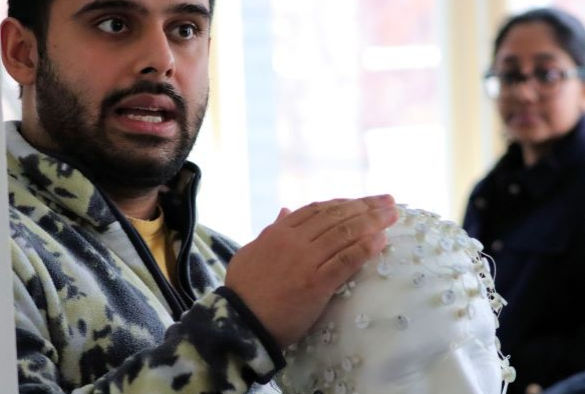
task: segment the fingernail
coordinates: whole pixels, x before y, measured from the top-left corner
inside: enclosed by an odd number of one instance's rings
[[[393,204],[394,202],[394,200],[392,196],[388,194],[382,194],[380,195],[372,196],[371,198],[376,201]]]

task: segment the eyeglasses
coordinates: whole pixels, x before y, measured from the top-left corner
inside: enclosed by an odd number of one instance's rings
[[[577,68],[564,70],[551,68],[552,69],[536,69],[530,74],[525,74],[518,71],[514,71],[498,73],[493,71],[488,72],[484,78],[485,89],[489,97],[494,98],[509,96],[518,85],[528,82],[533,82],[533,85],[541,96],[551,96],[557,93],[563,82],[571,78],[576,78],[585,79],[585,68]]]

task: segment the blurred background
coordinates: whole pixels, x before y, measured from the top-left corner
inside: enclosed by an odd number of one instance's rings
[[[217,0],[214,20],[210,108],[191,159],[203,169],[198,209],[200,221],[242,243],[249,241],[276,218],[281,206],[294,209],[313,201],[339,197],[352,197],[375,193],[392,193],[398,202],[433,211],[450,220],[460,221],[469,191],[502,152],[505,144],[492,104],[483,91],[481,80],[490,63],[493,34],[506,15],[535,7],[552,5],[569,10],[585,21],[585,0]],[[17,119],[21,116],[17,85],[3,71],[2,103],[5,119]],[[3,2],[0,11],[4,15],[7,7]]]

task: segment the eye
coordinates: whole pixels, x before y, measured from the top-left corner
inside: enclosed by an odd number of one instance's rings
[[[533,72],[535,77],[540,83],[547,84],[551,84],[556,82],[562,79],[563,75],[562,71],[555,69],[538,69]]]
[[[198,32],[198,28],[194,25],[190,23],[184,23],[176,26],[172,28],[171,33],[174,37],[180,40],[189,40],[195,37]]]
[[[111,34],[119,34],[124,32],[128,30],[128,26],[122,19],[118,18],[109,18],[99,23],[97,27],[104,32]]]
[[[525,80],[525,76],[521,73],[517,71],[508,71],[506,72],[502,72],[499,76],[501,83],[505,85],[512,85],[516,84]]]

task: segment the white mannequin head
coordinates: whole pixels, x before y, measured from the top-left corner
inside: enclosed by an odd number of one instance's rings
[[[514,370],[499,353],[496,335],[497,313],[505,302],[494,290],[488,260],[481,257],[481,244],[451,222],[439,221],[438,216],[427,212],[399,207],[401,219],[387,230],[388,246],[379,258],[371,260],[352,280],[340,289],[307,337],[287,350],[288,365],[281,377],[281,385],[285,394],[427,394],[498,394],[502,392],[502,381],[514,380]]]

